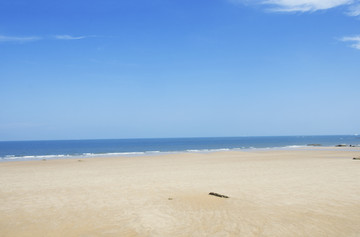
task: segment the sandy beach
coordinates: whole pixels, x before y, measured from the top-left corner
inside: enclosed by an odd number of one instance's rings
[[[309,149],[256,151],[236,152],[232,151],[202,154],[177,154],[153,156],[131,157],[49,160],[4,162],[0,163],[0,236],[132,236],[312,236],[360,236],[360,160],[352,160],[356,156],[360,156],[360,148],[313,148]],[[230,196],[228,199],[208,195],[210,191]]]

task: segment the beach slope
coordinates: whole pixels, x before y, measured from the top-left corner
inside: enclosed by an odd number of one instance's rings
[[[203,154],[177,154],[153,156],[106,158],[73,159],[38,161],[0,162],[0,236],[179,236],[325,236],[360,236],[360,161],[351,159],[360,154],[360,149],[313,148],[309,149],[236,152],[232,151]],[[207,194],[214,192],[230,197],[225,199]]]

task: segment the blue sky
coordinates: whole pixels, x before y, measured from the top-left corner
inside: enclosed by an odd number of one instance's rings
[[[285,135],[316,135],[360,133],[359,89],[360,85],[360,0],[271,0],[267,1],[233,0],[131,0],[83,1],[1,0],[0,8],[0,140],[25,140],[115,138]]]

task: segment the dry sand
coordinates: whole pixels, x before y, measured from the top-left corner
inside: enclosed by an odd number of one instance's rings
[[[257,236],[347,236],[360,236],[360,162],[351,158],[360,155],[360,149],[323,149],[316,148],[309,150],[232,152],[201,154],[182,154],[146,157],[95,158],[83,159],[82,163],[75,159],[38,161],[6,162],[0,163],[0,236],[87,236]],[[209,191],[231,196],[229,199],[208,196]]]

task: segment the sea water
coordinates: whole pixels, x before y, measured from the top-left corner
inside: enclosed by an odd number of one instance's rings
[[[269,136],[247,137],[219,137],[197,138],[164,138],[142,139],[112,139],[90,140],[78,140],[24,141],[4,141],[0,142],[0,161],[21,160],[48,159],[64,158],[91,157],[149,155],[165,153],[192,152],[206,152],[232,150],[265,149],[288,149],[294,147],[306,146],[310,144],[319,144],[323,146],[332,146],[340,144],[344,144],[356,146],[360,146],[360,136],[356,135],[335,135],[333,136]]]

